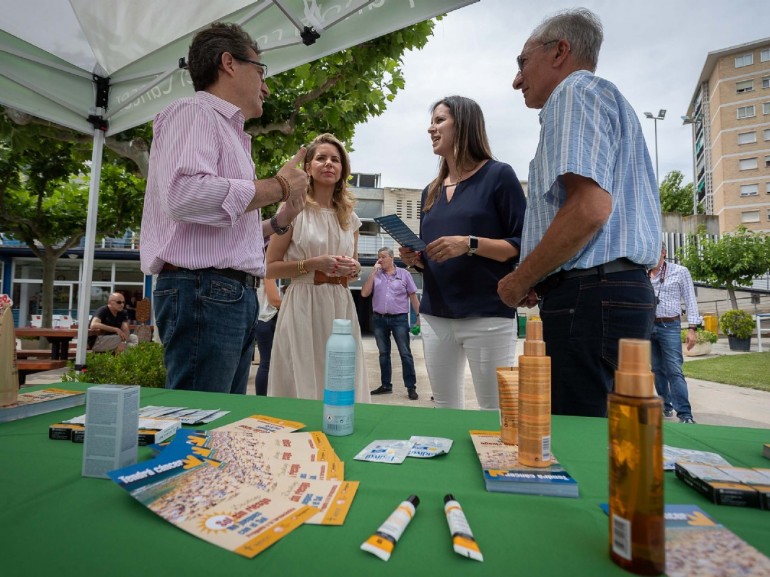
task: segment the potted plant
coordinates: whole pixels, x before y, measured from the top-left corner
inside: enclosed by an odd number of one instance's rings
[[[749,351],[752,333],[754,328],[754,321],[751,315],[747,312],[743,310],[730,310],[723,314],[720,319],[720,329],[728,336],[729,346],[730,350],[741,351]]]
[[[683,329],[681,332],[681,341],[683,346],[682,351],[685,356],[698,356],[711,354],[712,344],[717,342],[717,336],[714,332],[698,327],[696,331],[696,345],[688,351],[685,345],[688,329]]]

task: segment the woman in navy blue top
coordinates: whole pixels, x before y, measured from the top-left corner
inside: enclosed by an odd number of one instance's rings
[[[418,254],[404,246],[400,249],[401,260],[423,272],[423,296],[421,301],[422,331],[426,366],[437,407],[464,408],[463,384],[466,360],[471,370],[477,399],[482,409],[498,409],[496,367],[513,365],[516,339],[515,311],[504,304],[497,294],[497,282],[514,269],[518,259],[525,207],[524,194],[516,174],[509,165],[493,160],[486,133],[483,114],[477,103],[465,97],[449,96],[433,105],[431,124],[428,130],[435,154],[441,157],[438,176],[423,190],[420,235],[428,247]]]

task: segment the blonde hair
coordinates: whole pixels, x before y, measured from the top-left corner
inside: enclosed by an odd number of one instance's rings
[[[332,207],[335,211],[340,227],[346,231],[350,226],[350,218],[357,200],[348,189],[347,184],[350,174],[350,161],[344,146],[335,136],[329,133],[325,133],[318,136],[308,145],[305,160],[305,169],[313,159],[318,146],[322,144],[330,144],[336,147],[340,156],[342,171],[340,179],[336,183],[332,198]],[[309,183],[307,203],[314,208],[318,208],[318,204],[314,197],[312,176]]]

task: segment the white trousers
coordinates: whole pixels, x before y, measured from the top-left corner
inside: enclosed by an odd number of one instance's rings
[[[466,360],[470,368],[477,400],[482,410],[498,410],[499,402],[496,368],[513,366],[515,357],[517,329],[516,319],[493,317],[452,319],[422,314],[421,329],[426,367],[437,407],[464,409],[464,377]]]

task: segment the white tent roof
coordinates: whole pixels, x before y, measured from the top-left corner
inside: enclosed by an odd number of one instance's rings
[[[320,3],[314,0],[70,0],[4,0],[0,17],[0,103],[85,133],[94,131],[87,118],[91,114],[101,114],[108,122],[107,136],[148,121],[172,100],[193,93],[189,75],[178,67],[179,58],[186,57],[192,34],[213,21],[238,22],[258,41],[271,75],[479,0],[332,0]],[[93,75],[109,79],[109,93],[106,112],[96,110],[96,88]],[[301,36],[304,27],[313,27],[321,36],[315,43],[306,47]]]

